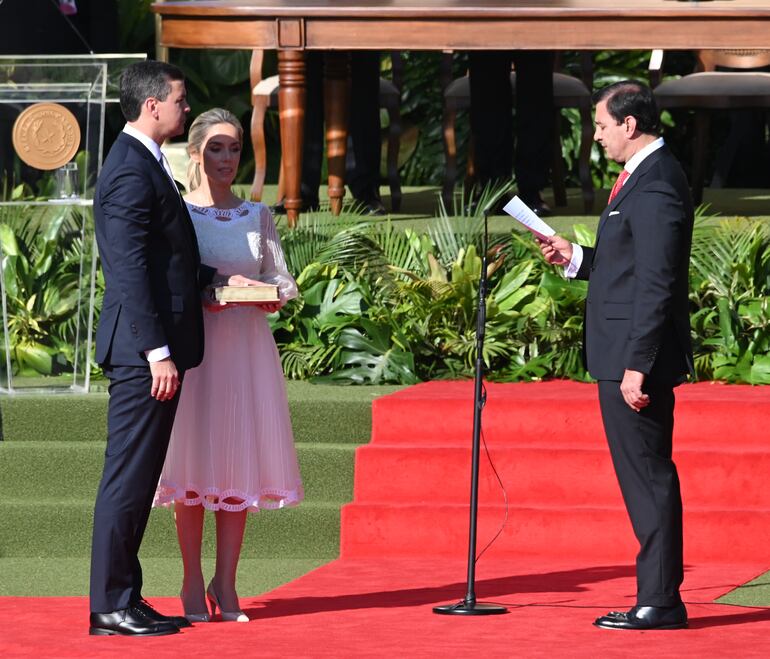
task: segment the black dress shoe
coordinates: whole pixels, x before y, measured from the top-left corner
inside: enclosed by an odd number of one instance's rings
[[[643,630],[658,630],[681,629],[688,627],[687,614],[684,603],[671,607],[636,606],[625,613],[612,612],[595,620],[594,625],[608,629]]]
[[[361,214],[371,216],[382,216],[386,215],[386,210],[381,200],[377,198],[369,198],[365,199],[354,199],[354,208]]]
[[[107,613],[91,613],[89,634],[97,636],[109,636],[113,635],[130,636],[158,636],[174,634],[179,632],[179,627],[169,622],[159,622],[151,619],[137,607],[128,607],[130,608]]]
[[[541,201],[538,203],[536,203],[531,206],[532,209],[535,214],[540,217],[547,217],[552,215],[552,210],[545,202]]]
[[[191,623],[184,617],[180,616],[167,616],[163,615],[151,606],[146,600],[143,599],[133,606],[139,610],[152,620],[157,622],[170,623],[179,628],[191,627]]]
[[[319,200],[303,200],[300,210],[301,213],[312,212],[318,211],[320,208]],[[270,209],[273,215],[285,215],[287,212],[283,198],[270,207]]]
[[[552,215],[552,210],[543,200],[539,193],[535,194],[521,195],[522,200],[538,217],[546,217]]]

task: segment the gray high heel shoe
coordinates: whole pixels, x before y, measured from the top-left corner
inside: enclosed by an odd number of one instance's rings
[[[251,620],[241,610],[235,611],[225,611],[221,608],[217,594],[213,586],[213,581],[208,584],[206,593],[210,604],[212,618],[216,613],[218,607],[220,610],[222,621],[227,621],[245,623],[249,622]]]
[[[194,623],[203,623],[210,622],[211,617],[207,609],[205,612],[199,613],[188,613],[185,608],[184,616],[189,622]],[[184,606],[184,601],[181,590],[180,593],[180,600],[182,600]]]

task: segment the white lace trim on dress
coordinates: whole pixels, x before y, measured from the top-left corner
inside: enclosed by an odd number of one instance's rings
[[[220,490],[214,487],[202,488],[192,485],[181,487],[174,483],[161,482],[157,489],[153,505],[167,507],[175,503],[182,503],[189,506],[201,505],[206,509],[214,511],[221,510],[228,512],[271,510],[297,506],[305,497],[300,483],[295,490],[280,490],[269,488],[262,489],[258,494],[250,494],[234,489]],[[241,499],[240,503],[227,503],[226,499]],[[195,497],[187,497],[188,492],[202,493]]]

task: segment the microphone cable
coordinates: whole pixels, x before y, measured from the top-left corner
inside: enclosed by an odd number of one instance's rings
[[[506,489],[497,469],[491,457],[488,446],[486,442],[482,424],[480,430],[481,437],[487,459],[500,487],[504,501],[504,516],[501,524],[497,532],[477,555],[474,560],[474,564],[477,564],[483,555],[497,540],[506,528],[509,515],[509,503]],[[484,383],[482,380],[482,398],[481,404],[484,408],[487,400],[487,391]]]

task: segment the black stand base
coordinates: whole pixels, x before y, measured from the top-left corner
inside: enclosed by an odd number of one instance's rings
[[[439,606],[433,608],[433,612],[437,614],[450,615],[467,615],[471,616],[478,615],[490,615],[503,614],[508,612],[507,608],[503,606],[494,604],[479,602],[468,603],[464,600],[456,604]]]

